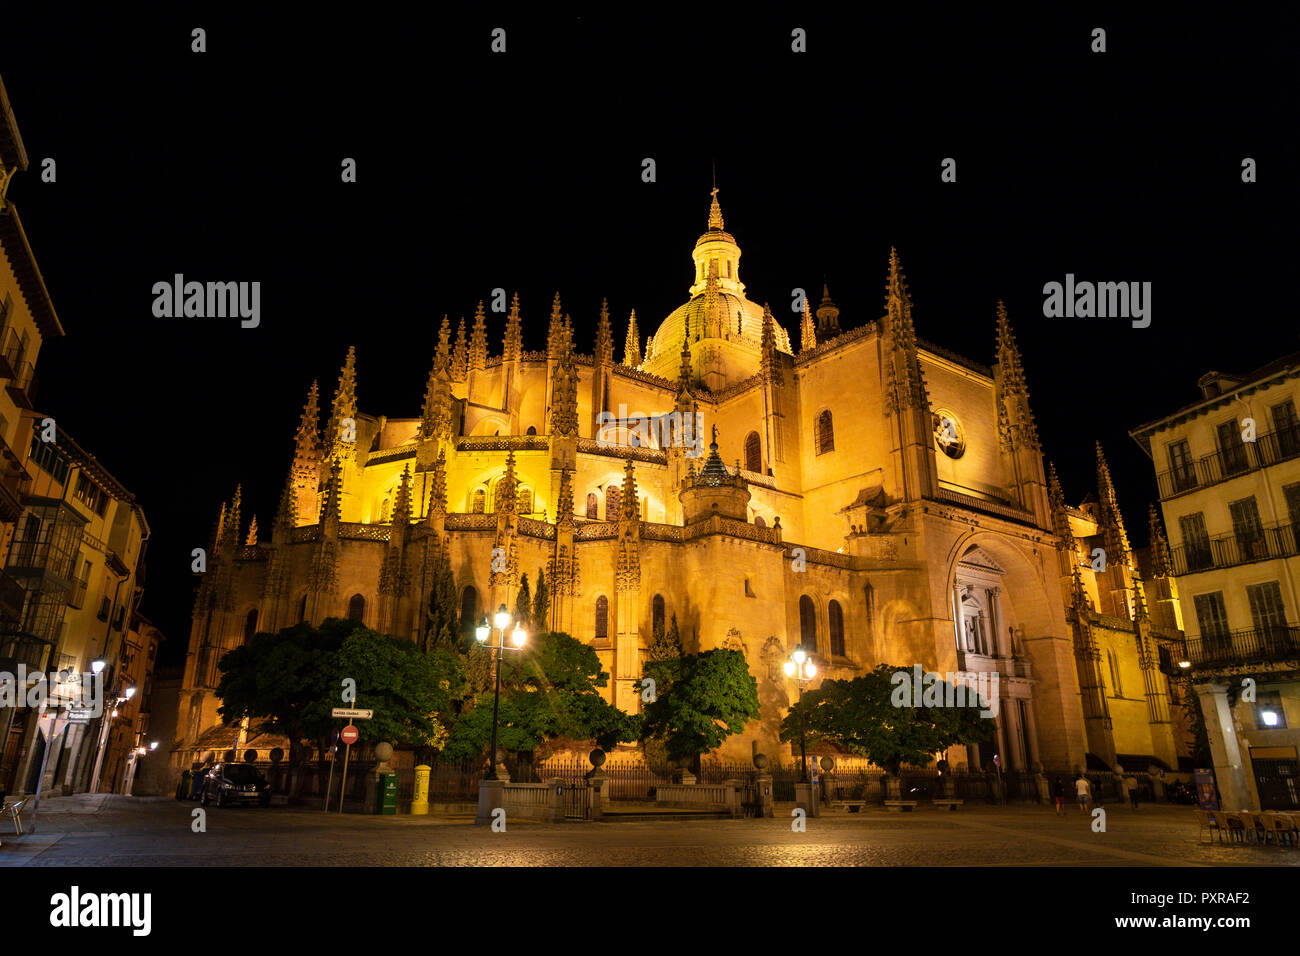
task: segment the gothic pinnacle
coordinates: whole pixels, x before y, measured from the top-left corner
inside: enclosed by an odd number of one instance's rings
[[[521,331],[521,317],[518,294],[513,293],[510,309],[508,313],[503,345],[503,361],[516,361],[520,359],[522,338]]]
[[[468,369],[474,371],[481,371],[486,367],[487,349],[487,342],[484,303],[480,300],[476,308],[468,351]]]
[[[595,359],[598,364],[606,364],[612,362],[613,351],[612,334],[610,324],[607,298],[602,300],[596,336],[595,349]]]
[[[816,334],[808,301],[805,296],[803,313],[801,323],[801,333],[800,348],[801,352],[816,348]]]
[[[438,336],[438,344],[435,352],[434,369],[439,370],[449,369],[451,350],[451,335],[448,315],[444,314]]]
[[[630,367],[637,367],[642,363],[635,309],[630,314],[628,329],[625,341],[625,346],[623,364]]]

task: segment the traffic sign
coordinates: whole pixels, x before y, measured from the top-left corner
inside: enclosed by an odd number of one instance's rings
[[[348,745],[356,743],[359,736],[358,729],[352,725],[343,727],[340,733],[340,740],[344,743]]]
[[[373,715],[373,710],[369,709],[359,709],[333,708],[331,714],[335,718],[366,719],[371,719]]]
[[[86,723],[94,716],[90,708],[74,708],[70,707],[65,710],[63,715],[69,722],[76,723]]]

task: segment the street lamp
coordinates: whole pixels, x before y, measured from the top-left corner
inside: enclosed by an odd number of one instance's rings
[[[103,769],[103,764],[109,735],[110,721],[101,718],[100,733],[100,739],[94,767],[92,771],[92,780],[91,793],[98,793]],[[116,719],[119,715],[118,707],[131,699],[137,690],[133,685],[126,688],[120,696],[114,696],[114,704],[111,713],[111,719]],[[92,668],[96,673],[103,669],[104,662],[100,659],[92,662]]]
[[[91,662],[92,673],[96,675],[100,674],[106,666],[106,661],[100,657]]]
[[[790,659],[784,663],[783,668],[786,676],[795,680],[799,690],[799,703],[801,704],[804,685],[816,675],[817,669],[815,665],[809,658],[807,653],[800,644],[792,653]],[[801,775],[804,782],[810,783],[806,755],[806,741],[801,706],[798,708],[799,718],[801,762]]]
[[[491,631],[486,616],[481,620],[475,630],[476,639],[480,644],[496,650],[496,669],[490,762],[490,767],[486,779],[497,780],[497,753],[500,677],[503,652],[507,649],[505,642],[505,633],[511,622],[511,617],[505,604],[501,604],[494,617],[494,621],[498,635],[498,641],[494,646],[487,643]],[[511,636],[512,649],[520,649],[526,644],[527,634],[521,622],[517,622]]]

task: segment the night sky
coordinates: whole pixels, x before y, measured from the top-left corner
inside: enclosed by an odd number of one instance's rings
[[[1004,298],[1020,343],[1040,435],[1073,503],[1095,488],[1094,439],[1104,443],[1134,545],[1144,544],[1154,469],[1126,432],[1199,397],[1196,380],[1205,370],[1246,371],[1297,348],[1296,23],[1227,16],[1068,15],[1050,21],[981,11],[836,21],[799,12],[763,18],[741,8],[617,20],[605,12],[465,21],[359,4],[276,23],[249,4],[220,14],[116,6],[94,13],[5,11],[0,68],[32,165],[10,188],[68,337],[41,350],[38,403],[138,496],[152,528],[143,611],[167,634],[163,662],[183,660],[193,593],[189,550],[205,544],[219,505],[242,481],[245,513],[268,529],[291,460],[293,433],[310,380],[319,377],[326,406],[347,347],[356,344],[360,410],[373,415],[417,416],[441,315],[466,316],[498,286],[521,295],[525,349],[542,349],[552,294],[558,289],[588,353],[602,296],[609,299],[619,357],[629,309],[637,309],[642,339],[688,295],[693,242],[705,230],[713,164],[727,228],[742,246],[741,281],[799,338],[789,290],[828,282],[846,328],[880,317],[889,246],[898,247],[913,295],[919,337],[991,365],[996,299]],[[237,320],[154,319],[151,286],[180,272],[195,280],[262,282],[262,326],[243,330]],[[1135,330],[1127,320],[1046,320],[1041,287],[1070,273],[1092,281],[1152,281],[1152,326]],[[489,351],[500,352],[504,316],[489,314]],[[1089,52],[1092,27],[1107,27],[1109,53]],[[489,53],[491,27],[507,28],[507,54]],[[808,54],[790,53],[792,27],[808,30]],[[340,183],[342,158],[358,160],[358,183]],[[208,53],[190,53],[192,27],[206,28]],[[1240,182],[1244,156],[1258,160],[1258,183]],[[957,159],[957,183],[940,183],[942,158]],[[57,183],[40,182],[40,161],[56,158]],[[656,159],[657,183],[641,182],[642,158]]]

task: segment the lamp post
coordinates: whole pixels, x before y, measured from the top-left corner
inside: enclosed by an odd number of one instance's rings
[[[486,780],[497,780],[497,750],[500,680],[500,674],[505,644],[505,633],[511,622],[511,617],[505,604],[501,604],[494,617],[494,621],[499,638],[495,645],[486,644],[492,630],[485,616],[480,622],[475,631],[477,642],[496,650],[496,670],[490,760],[490,765]],[[517,622],[511,634],[512,649],[521,649],[527,641],[527,634],[521,622]]]
[[[123,692],[123,696],[115,696],[113,707],[110,715],[101,716],[101,731],[99,745],[95,764],[92,775],[91,793],[98,793],[107,743],[112,719],[118,716],[118,706],[127,702],[134,696],[136,688],[130,685]],[[92,670],[98,674],[103,668],[103,662],[98,660],[92,663]]]
[[[804,685],[816,675],[817,668],[800,644],[793,652],[790,657],[783,665],[786,676],[796,681],[799,691],[798,701],[801,705]],[[806,741],[801,706],[798,708],[799,716],[801,764],[801,777],[805,783],[810,783],[806,755]]]
[[[130,755],[124,787],[124,795],[132,795],[134,779],[138,766],[140,758],[157,749],[158,741],[152,741],[147,748],[142,745],[134,749]]]

